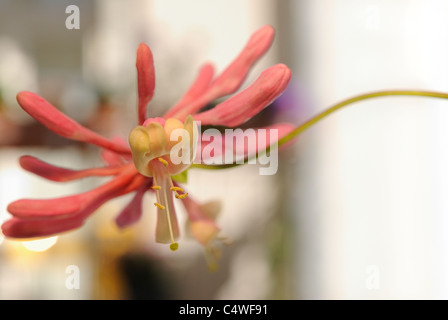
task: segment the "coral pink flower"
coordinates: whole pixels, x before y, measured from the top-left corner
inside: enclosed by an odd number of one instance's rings
[[[174,209],[173,196],[183,202],[189,217],[190,233],[209,250],[219,231],[215,219],[220,207],[219,203],[213,202],[201,205],[192,199],[172,178],[188,169],[194,159],[197,141],[193,139],[182,145],[189,155],[187,162],[173,163],[170,154],[176,144],[168,138],[175,130],[180,129],[192,136],[198,136],[196,120],[205,125],[215,125],[231,127],[239,126],[265,108],[286,89],[291,75],[290,71],[284,64],[277,64],[263,71],[253,84],[207,111],[200,111],[215,99],[234,93],[239,89],[252,65],[265,53],[272,43],[274,32],[271,26],[264,26],[254,33],[242,51],[224,71],[215,77],[212,65],[207,63],[202,67],[194,83],[175,105],[162,118],[147,118],[147,106],[154,94],[155,80],[153,58],[150,48],[143,43],[138,46],[136,63],[138,80],[138,126],[132,130],[129,136],[129,147],[124,141],[107,139],[82,126],[59,111],[40,96],[30,92],[20,92],[17,96],[18,103],[29,114],[49,129],[66,138],[96,145],[102,149],[101,156],[105,163],[104,167],[81,170],[73,170],[54,166],[31,156],[20,157],[20,165],[26,170],[47,179],[60,182],[95,176],[110,176],[110,181],[87,192],[53,199],[21,199],[9,204],[8,210],[13,217],[2,225],[3,235],[14,238],[44,237],[81,227],[87,218],[98,208],[110,199],[134,192],[134,197],[116,218],[117,227],[123,228],[138,221],[142,213],[142,198],[147,191],[155,192],[157,209],[156,242],[169,243],[172,251],[178,248],[179,226]],[[269,127],[279,129],[279,139],[292,130],[294,126],[287,124],[279,124]]]

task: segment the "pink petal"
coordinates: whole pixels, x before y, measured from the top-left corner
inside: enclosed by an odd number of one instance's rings
[[[202,164],[218,164],[216,163],[210,163],[215,159],[221,159],[222,163],[225,163],[225,154],[228,152],[236,157],[236,159],[241,159],[245,157],[251,157],[260,152],[263,151],[270,145],[276,141],[271,141],[270,136],[271,138],[270,130],[276,130],[277,132],[278,140],[282,138],[295,129],[294,125],[287,123],[279,123],[272,125],[259,128],[240,130],[238,129],[233,131],[232,135],[226,135],[222,134],[217,136],[211,135],[206,131],[201,135],[201,141],[200,148],[198,148],[196,159],[200,159]],[[249,142],[251,138],[245,139],[245,136],[254,138],[251,144]],[[252,134],[248,133],[250,129],[254,133]],[[214,139],[219,139],[217,144]],[[237,142],[242,140],[244,143]]]
[[[254,63],[268,50],[272,43],[275,31],[271,26],[266,25],[255,32],[251,37],[245,47],[239,55],[212,83],[212,88],[215,90],[218,97],[235,92],[239,88],[246,77],[248,72]]]
[[[58,167],[47,163],[40,160],[34,157],[30,156],[22,156],[19,160],[21,167],[26,170],[49,180],[61,182],[69,181],[91,176],[105,176],[116,175],[122,170],[122,166],[109,167],[99,168],[93,168],[82,170],[75,170]]]
[[[7,210],[14,216],[21,218],[33,218],[37,217],[41,218],[67,215],[79,211],[87,201],[88,194],[78,194],[76,195],[51,199],[21,199],[13,202],[8,205]],[[93,198],[93,193],[92,191],[90,198]]]
[[[98,196],[92,201],[83,209],[74,214],[75,215],[85,219],[103,204],[108,201],[112,199],[123,195],[136,190],[140,186],[144,183],[147,179],[141,175],[133,168],[129,172],[131,177],[132,177],[130,181],[123,187],[111,188],[109,190]]]
[[[130,165],[122,171],[122,173],[112,180],[92,190],[78,194],[59,198],[47,199],[21,199],[13,202],[8,205],[7,210],[15,217],[24,219],[51,218],[63,216],[68,216],[80,211],[95,203],[123,194],[123,190],[129,192],[133,189],[128,190],[127,185],[131,183],[136,176],[136,171],[134,167]]]
[[[108,164],[110,166],[118,166],[124,164],[125,162],[122,156],[121,155],[111,151],[107,149],[102,149],[101,152],[100,156],[104,163]]]
[[[214,73],[214,67],[210,64],[205,64],[200,70],[198,75],[194,83],[184,95],[164,116],[166,118],[174,117],[176,113],[180,111],[187,105],[197,99],[208,89]]]
[[[209,103],[218,98],[235,92],[241,85],[245,79],[249,71],[256,61],[268,50],[272,43],[274,36],[274,30],[271,26],[267,25],[258,30],[253,34],[244,48],[235,60],[212,82],[207,91],[189,104],[184,106],[183,108],[175,113],[169,112],[169,115],[180,119],[181,121],[190,114],[194,114]]]
[[[75,216],[62,219],[55,219],[29,220],[25,220],[17,218],[13,218],[3,223],[1,227],[3,233],[6,237],[15,238],[31,238],[48,236],[67,231],[79,228],[83,225],[85,219]]]
[[[152,53],[149,47],[145,44],[141,43],[137,50],[137,58],[136,65],[137,69],[138,85],[138,119],[140,126],[144,122],[147,117],[147,105],[151,100],[153,96],[155,87],[155,73]]]
[[[5,222],[2,226],[2,231],[7,237],[16,238],[31,238],[48,236],[78,228],[82,226],[86,218],[103,204],[115,196],[112,194],[96,198],[81,209],[68,216],[40,217],[29,219],[23,219],[15,217]]]
[[[289,68],[282,64],[278,64],[265,70],[252,85],[225,101],[219,104],[213,109],[197,114],[193,117],[197,121],[201,121],[201,125],[217,125],[233,127],[237,126],[245,122],[258,113],[267,106],[281,94],[286,89],[291,77],[291,72]]]
[[[120,196],[126,194],[135,190],[144,183],[148,181],[149,178],[146,177],[142,175],[136,170],[134,166],[132,166],[133,175],[134,175],[132,179],[126,186],[121,189],[119,194],[116,196]]]
[[[61,216],[27,219],[23,219],[15,217],[2,224],[2,231],[5,236],[13,238],[28,238],[48,236],[78,228],[82,226],[86,218],[102,205],[110,199],[135,189],[135,182],[141,182],[140,176],[135,176],[132,182],[125,188],[118,192],[114,192],[106,193],[98,197],[89,203],[83,208],[69,216]]]
[[[144,184],[136,192],[134,197],[131,201],[123,210],[117,217],[115,220],[116,223],[119,228],[123,228],[132,224],[136,222],[141,218],[142,212],[142,203],[143,197],[145,193],[149,188],[149,184]]]
[[[120,153],[129,154],[131,150],[127,147],[113,142],[84,127],[75,121],[68,117],[58,110],[44,99],[36,94],[24,91],[19,93],[17,96],[18,103],[26,112],[49,129],[62,136],[70,139],[89,143]]]

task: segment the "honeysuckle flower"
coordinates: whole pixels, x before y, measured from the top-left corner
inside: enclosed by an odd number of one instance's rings
[[[225,70],[215,77],[212,64],[206,64],[201,68],[193,84],[174,106],[162,117],[147,118],[147,107],[155,91],[155,75],[152,51],[145,43],[138,46],[136,63],[138,84],[138,126],[130,131],[128,143],[120,139],[108,139],[92,131],[66,116],[43,98],[32,92],[20,92],[17,96],[18,103],[25,111],[49,129],[63,137],[95,145],[101,148],[101,158],[106,163],[104,167],[75,170],[55,166],[28,155],[21,157],[19,162],[23,169],[49,180],[61,182],[96,176],[112,177],[109,181],[91,190],[81,193],[53,199],[21,199],[11,203],[7,208],[12,218],[1,225],[3,234],[11,238],[29,238],[49,236],[81,227],[89,216],[104,203],[114,198],[133,192],[134,196],[127,206],[116,216],[115,223],[121,229],[138,221],[142,214],[142,199],[147,191],[154,193],[156,200],[154,204],[157,210],[156,242],[169,244],[173,251],[178,249],[179,226],[174,207],[174,197],[183,202],[188,215],[190,233],[209,251],[212,262],[220,257],[213,245],[219,238],[220,229],[215,221],[221,206],[216,202],[201,204],[192,199],[175,178],[183,173],[192,165],[198,152],[197,143],[203,138],[195,123],[231,127],[237,127],[265,108],[285,90],[291,77],[291,71],[284,64],[277,64],[263,71],[251,85],[209,110],[201,111],[214,100],[235,93],[241,86],[252,66],[269,48],[275,35],[271,26],[264,26],[253,34],[241,52]],[[282,123],[268,127],[278,130],[280,139],[293,131],[293,125]],[[271,141],[264,144],[258,144],[256,148],[239,150],[247,156],[266,147]],[[173,152],[182,155],[183,161],[177,162],[172,159]],[[173,140],[175,132],[181,133]]]

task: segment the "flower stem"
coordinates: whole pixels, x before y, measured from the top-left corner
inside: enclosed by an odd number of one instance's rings
[[[392,96],[413,96],[448,99],[448,93],[419,90],[387,90],[385,91],[380,91],[358,95],[340,102],[328,108],[297,127],[284,137],[278,140],[278,147],[288,142],[323,119],[346,106],[365,100],[381,97]],[[199,164],[193,164],[191,168],[214,169],[223,169],[237,166],[248,163],[249,160],[256,158],[262,153],[268,153],[273,145],[270,145],[264,150],[260,152],[252,158],[245,158],[244,163],[234,164],[211,165]]]

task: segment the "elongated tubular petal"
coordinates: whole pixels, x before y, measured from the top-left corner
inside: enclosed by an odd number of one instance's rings
[[[99,199],[101,199],[105,196],[116,195],[114,194],[120,193],[120,190],[126,188],[129,183],[134,179],[137,173],[131,163],[128,166],[123,168],[123,172],[110,181],[96,188],[86,192],[74,195],[50,199],[21,199],[13,202],[8,205],[7,209],[14,217],[25,219],[50,218],[68,216],[82,210]]]
[[[137,50],[137,55],[136,66],[137,70],[138,90],[138,121],[140,125],[146,120],[147,116],[147,105],[151,100],[153,96],[155,87],[155,72],[152,52],[149,47],[145,43],[141,43]]]
[[[133,167],[129,172],[131,179],[132,180],[128,181],[124,187],[112,188],[104,192],[97,197],[92,201],[84,209],[74,214],[76,215],[84,219],[85,219],[104,203],[112,199],[123,195],[136,190],[145,180],[145,177],[141,176]]]
[[[115,193],[109,193],[95,199],[82,209],[73,213],[71,216],[57,216],[50,218],[45,218],[23,219],[15,217],[5,222],[1,227],[4,235],[11,238],[32,238],[49,236],[78,228],[82,226],[86,218],[103,204],[115,196]]]
[[[286,89],[291,77],[291,70],[283,64],[278,64],[263,71],[257,79],[252,85],[210,110],[194,115],[194,119],[201,122],[202,125],[219,125],[233,127],[237,126],[245,122],[258,113],[267,106],[281,94]]]
[[[107,149],[102,149],[101,152],[100,156],[104,163],[105,163],[110,166],[118,166],[126,163],[125,159],[119,154],[111,151]],[[130,156],[128,160],[132,160],[132,156]]]
[[[3,223],[1,227],[3,233],[6,237],[13,238],[32,238],[50,236],[59,233],[79,228],[83,225],[84,219],[76,216],[60,219],[56,219],[26,220],[17,218],[13,218]]]
[[[8,205],[7,210],[14,216],[27,219],[51,217],[67,215],[78,211],[82,208],[88,197],[87,193],[51,199],[21,199],[13,202]],[[90,194],[94,194],[93,190]]]
[[[86,219],[91,214],[103,204],[112,198],[116,197],[131,191],[135,190],[136,186],[141,184],[141,180],[142,176],[138,175],[134,176],[133,180],[126,188],[105,193],[97,198],[82,209],[69,216],[58,216],[51,218],[22,219],[14,217],[4,223],[1,227],[4,235],[11,238],[32,238],[49,236],[81,227]]]
[[[22,156],[19,160],[21,167],[26,170],[49,180],[60,182],[70,181],[86,177],[95,176],[106,176],[115,175],[119,173],[122,169],[123,165],[119,166],[98,168],[92,168],[81,170],[75,170],[58,167],[47,163],[42,161],[37,158],[30,156]]]
[[[274,30],[271,26],[267,25],[258,30],[253,34],[244,48],[238,56],[212,83],[211,88],[218,91],[216,94],[220,96],[226,95],[234,92],[239,88],[246,77],[248,72],[252,66],[260,57],[264,55],[271,45],[274,37]]]
[[[235,92],[242,84],[251,68],[258,59],[264,55],[271,45],[274,37],[274,30],[271,26],[267,25],[259,29],[253,34],[240,54],[232,62],[210,85],[207,91],[189,104],[184,106],[182,109],[175,113],[170,112],[170,116],[175,117],[183,121],[188,114],[194,114],[209,103],[218,98]]]
[[[152,179],[139,174],[135,167],[131,167],[134,175],[132,179],[125,187],[120,189],[120,191],[117,196],[120,196],[136,190],[137,188],[150,179],[152,182]]]
[[[17,96],[17,100],[20,106],[30,115],[49,129],[54,132],[63,137],[74,140],[86,142],[120,153],[129,154],[130,150],[127,146],[123,146],[107,139],[86,128],[70,118],[58,110],[44,99],[38,95],[31,92],[24,91],[19,93]]]
[[[278,123],[269,126],[251,129],[241,130],[236,130],[230,135],[210,135],[206,132],[201,135],[202,142],[200,143],[201,149],[197,151],[196,155],[197,159],[201,159],[201,164],[213,164],[213,159],[219,159],[223,164],[226,151],[236,156],[236,159],[244,157],[251,157],[260,152],[265,150],[267,147],[276,142],[270,139],[271,135],[270,130],[276,130],[278,136],[277,141],[285,136],[294,130],[295,126],[289,123]],[[247,136],[249,142],[251,139],[251,134],[247,133],[248,130],[253,130],[255,139],[253,144],[245,143],[245,136]],[[216,142],[215,139],[221,139]]]
[[[123,228],[137,222],[141,218],[142,212],[142,203],[143,197],[146,191],[150,188],[150,184],[147,183],[140,186],[137,190],[134,197],[129,203],[115,219],[116,224],[119,228]]]
[[[210,64],[205,64],[200,70],[198,75],[196,79],[192,85],[188,90],[182,97],[164,116],[166,118],[174,117],[174,115],[187,105],[195,100],[199,97],[204,93],[205,93],[209,86],[213,77],[214,71],[214,67]]]

